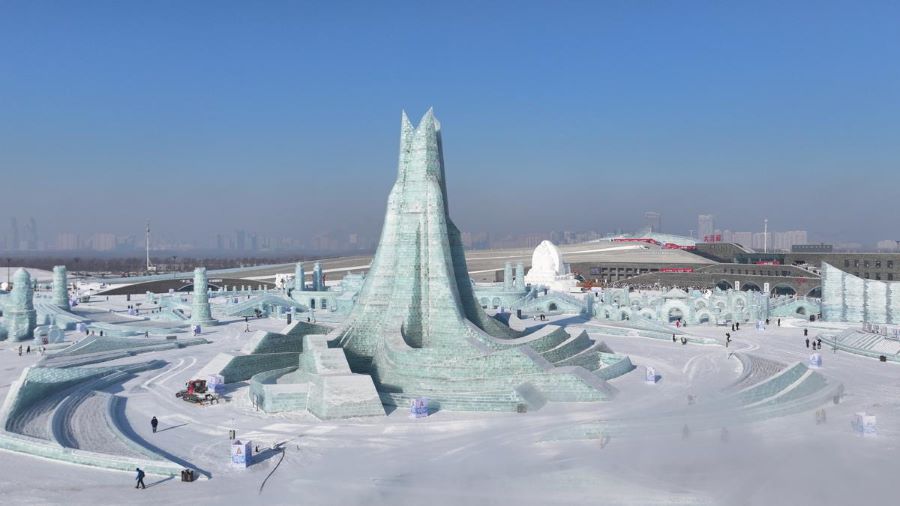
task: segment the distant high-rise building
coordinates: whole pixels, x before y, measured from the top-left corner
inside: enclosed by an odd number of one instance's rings
[[[769,247],[774,250],[779,251],[791,251],[794,245],[803,244],[808,244],[808,235],[807,231],[801,230],[794,230],[796,231],[777,232],[771,233]]]
[[[732,235],[732,242],[737,243],[745,247],[750,248],[754,248],[753,243],[753,232],[734,232]]]
[[[700,241],[707,242],[716,242],[715,234],[714,215],[710,214],[700,214],[698,217],[698,237]]]
[[[91,238],[91,249],[98,251],[110,251],[116,248],[117,243],[115,234],[109,233],[94,233]]]
[[[16,217],[12,217],[10,220],[10,237],[8,243],[8,249],[12,251],[16,251],[20,249],[20,244],[19,229]]]
[[[66,232],[57,234],[56,249],[62,251],[70,251],[79,249],[80,243],[78,235],[70,232]]]
[[[216,249],[220,251],[225,249],[225,245],[224,238],[221,234],[217,234],[216,237]]]
[[[235,233],[235,249],[240,250],[238,251],[243,251],[247,249],[247,233],[243,230],[237,230]]]
[[[771,250],[773,249],[772,242],[772,232],[757,232],[752,234],[752,239],[750,247],[756,250],[763,251],[767,249]]]
[[[468,232],[462,232],[462,241],[465,248],[472,249],[482,249],[490,247],[490,240],[489,235],[485,232],[476,233]]]
[[[661,225],[661,213],[652,211],[648,211],[644,213],[645,226],[650,229],[651,232],[662,232]]]
[[[877,242],[876,247],[879,251],[894,252],[900,250],[900,241],[894,240],[882,240]]]
[[[38,249],[38,235],[36,221],[33,217],[30,217],[24,229],[24,247],[22,249],[33,251]]]

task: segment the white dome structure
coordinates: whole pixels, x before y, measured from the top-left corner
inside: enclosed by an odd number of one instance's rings
[[[535,286],[542,286],[553,290],[564,291],[578,291],[577,282],[570,273],[568,266],[563,260],[561,253],[552,242],[545,240],[540,243],[533,252],[531,268],[525,276],[525,282]]]

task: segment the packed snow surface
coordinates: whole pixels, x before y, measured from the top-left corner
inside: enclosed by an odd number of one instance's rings
[[[175,478],[147,475],[148,490],[134,490],[134,474],[73,465],[11,452],[0,452],[0,492],[3,504],[386,504],[614,504],[827,505],[896,503],[895,478],[900,432],[900,371],[899,365],[822,348],[823,367],[815,371],[827,384],[798,409],[761,408],[727,411],[729,396],[770,379],[794,363],[807,363],[811,351],[804,345],[803,328],[808,327],[811,338],[828,327],[787,319],[762,331],[750,328],[732,333],[733,343],[724,348],[724,327],[695,326],[677,331],[718,340],[716,345],[683,344],[618,332],[576,316],[559,316],[550,322],[604,341],[618,353],[629,356],[638,369],[610,382],[619,392],[612,402],[580,404],[551,403],[527,414],[442,412],[414,420],[402,409],[386,416],[323,422],[308,415],[258,413],[250,403],[247,383],[228,385],[227,402],[201,407],[177,399],[174,394],[218,353],[238,351],[250,336],[242,319],[203,329],[209,344],[155,352],[104,362],[103,366],[161,359],[166,365],[144,371],[65,405],[61,436],[66,444],[86,450],[140,458],[152,451],[210,477],[187,484]],[[1,342],[0,347],[0,396],[5,396],[24,368],[40,360],[36,353],[17,356],[17,343]],[[38,404],[16,425],[33,436],[49,437],[52,406]],[[259,449],[250,468],[238,469],[230,465],[228,429]],[[855,412],[877,415],[877,437],[859,437],[850,428]],[[135,441],[121,441],[109,426],[108,396],[118,396],[123,403],[115,421]],[[279,331],[283,320],[250,320],[251,330]],[[83,306],[99,310],[124,308],[124,297]],[[660,377],[656,384],[644,381],[647,365]],[[843,384],[844,397],[836,405],[829,394]],[[149,423],[154,415],[161,421],[155,435]],[[817,423],[817,412],[825,408],[827,423]],[[800,397],[799,391],[778,394]]]

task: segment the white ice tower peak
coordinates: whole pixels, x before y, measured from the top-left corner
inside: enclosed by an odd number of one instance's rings
[[[535,249],[532,256],[532,266],[525,278],[526,282],[534,286],[541,286],[553,290],[566,292],[573,291],[580,291],[575,280],[557,247],[550,241],[544,240]]]

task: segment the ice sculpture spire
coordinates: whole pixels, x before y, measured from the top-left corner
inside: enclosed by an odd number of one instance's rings
[[[573,400],[594,400],[608,398],[611,390],[597,377],[581,367],[569,367],[565,372],[549,373],[555,363],[570,359],[563,353],[548,362],[525,343],[533,340],[518,338],[519,334],[485,313],[475,299],[459,231],[449,217],[440,124],[430,108],[415,128],[402,113],[397,179],[390,192],[380,241],[357,301],[344,327],[331,336],[334,345],[343,346],[353,371],[371,374],[385,403],[398,402],[396,395],[418,394],[466,409],[488,409],[494,394],[501,404],[517,398],[516,388],[528,382],[535,388],[559,389],[560,384],[572,385],[566,393]],[[594,344],[586,335],[572,341],[579,343],[573,350],[588,351],[579,359],[595,365],[600,363],[590,348]],[[565,339],[558,334],[547,332],[554,339]],[[462,399],[480,398],[472,403]]]
[[[459,232],[449,217],[446,207],[446,196],[439,124],[430,108],[416,127],[412,126],[404,112],[401,118],[401,143],[398,178],[390,193],[383,231],[376,254],[354,312],[356,318],[387,321],[393,317],[404,330],[406,338],[417,345],[451,346],[459,338],[467,320],[493,336],[510,337],[516,334],[495,320],[487,317],[475,300],[468,274]],[[352,345],[372,351],[374,340],[360,337]],[[423,325],[423,320],[430,322],[453,318],[455,325]]]

